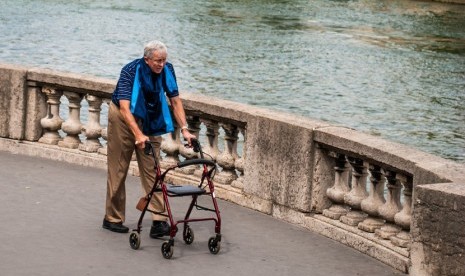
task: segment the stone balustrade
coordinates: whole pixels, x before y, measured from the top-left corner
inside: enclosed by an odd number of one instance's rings
[[[322,215],[330,220],[325,220],[337,227],[343,224],[345,228],[354,232],[361,231],[368,233],[373,233],[372,240],[380,243],[407,258],[409,254],[410,240],[410,228],[412,213],[412,191],[413,187],[412,176],[406,173],[365,160],[361,158],[348,156],[331,150],[326,151],[320,146],[330,158],[334,158],[334,184],[325,191],[331,206],[322,210]]]
[[[38,93],[38,97],[42,98],[46,105],[41,109],[47,112],[41,116],[40,125],[36,125],[36,137],[40,143],[92,153],[106,154],[106,121],[101,121],[102,105],[110,105],[112,88],[106,80],[103,87],[98,87],[99,79],[91,78],[84,80],[76,76],[45,70],[29,70],[27,88],[32,93]],[[187,121],[190,132],[198,137],[205,128],[205,132],[201,135],[206,138],[206,157],[216,161],[219,167],[219,172],[215,179],[217,183],[229,185],[234,181],[239,184],[242,175],[236,168],[236,161],[240,163],[240,157],[237,148],[239,129],[245,130],[246,123],[206,114],[196,114],[195,110],[186,109]],[[198,154],[184,145],[179,136],[181,131],[175,126],[175,131],[171,134],[165,136],[162,145],[162,165],[168,166],[183,159],[197,158]],[[178,178],[183,179],[195,173],[193,166],[181,169],[177,174]],[[86,105],[87,117],[81,118],[81,111]],[[60,114],[64,114],[67,118],[62,118]],[[220,140],[220,129],[223,134]],[[58,74],[62,78],[55,78]],[[201,175],[200,168],[197,173]],[[82,120],[88,121],[84,124]],[[103,114],[106,118],[107,114]]]
[[[319,121],[192,93],[181,94],[185,108],[189,130],[199,137],[207,157],[216,161],[220,170],[214,178],[217,196],[304,227],[352,247],[400,270],[415,275],[464,275],[465,242],[460,238],[456,244],[450,236],[464,237],[461,232],[465,224],[464,219],[451,219],[453,230],[447,232],[448,237],[441,238],[439,219],[428,223],[426,214],[435,213],[434,206],[442,206],[441,212],[446,213],[451,207],[457,216],[465,217],[464,203],[465,166],[404,146],[346,128]],[[106,113],[116,81],[42,69],[0,64],[0,104],[4,111],[0,116],[0,150],[39,156],[89,166],[106,168]],[[185,147],[177,127],[174,132],[164,136],[162,144],[162,167],[197,156],[192,150]],[[176,170],[169,181],[196,183],[200,172],[194,167]],[[440,264],[441,257],[447,255],[448,264]],[[132,166],[131,173],[137,174],[137,166]],[[438,197],[451,200],[437,203]],[[415,196],[418,189],[420,197]]]

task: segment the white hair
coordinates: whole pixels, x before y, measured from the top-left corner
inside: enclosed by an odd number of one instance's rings
[[[164,43],[161,42],[156,40],[155,40],[148,42],[144,47],[144,57],[152,58],[154,52],[157,51],[163,51],[167,53],[167,48]]]

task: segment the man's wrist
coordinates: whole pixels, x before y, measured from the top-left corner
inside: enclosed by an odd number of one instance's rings
[[[189,130],[188,129],[187,125],[185,125],[181,127],[181,131],[185,130]]]

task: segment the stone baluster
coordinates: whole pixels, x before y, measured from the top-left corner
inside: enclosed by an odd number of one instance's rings
[[[398,234],[402,229],[394,224],[394,218],[395,214],[401,210],[400,195],[400,189],[401,191],[400,183],[397,178],[395,172],[391,171],[386,171],[387,185],[388,190],[387,197],[385,204],[380,207],[378,211],[380,216],[385,219],[387,223],[379,229],[375,229],[375,234],[383,239],[388,239],[392,236]]]
[[[168,166],[174,165],[178,163],[180,161],[179,158],[179,150],[181,145],[180,136],[180,131],[178,126],[174,126],[174,131],[165,135],[163,141],[161,145],[161,150],[165,153],[165,157],[162,159],[162,163],[166,164]]]
[[[189,132],[197,137],[199,136],[201,122],[200,122],[199,118],[200,117],[187,115],[186,118],[187,123]],[[187,160],[191,159],[196,158],[198,157],[198,153],[194,153],[193,148],[186,147],[182,142],[179,146],[179,153]],[[196,166],[188,166],[180,169],[183,173],[188,174],[193,174],[196,169]]]
[[[67,134],[62,141],[58,141],[58,146],[66,148],[70,148],[74,149],[78,148],[78,147],[81,142],[79,138],[79,135],[81,132],[82,125],[80,119],[80,114],[81,102],[83,98],[81,94],[73,92],[65,91],[64,94],[68,100],[69,114],[68,118],[62,125],[62,130]]]
[[[106,143],[108,140],[108,125],[102,129],[101,134],[102,139],[106,142],[105,143],[102,147],[98,149],[98,153],[102,154],[103,155],[107,155],[107,143]],[[109,110],[110,102],[111,104],[111,99],[107,98],[103,99],[102,98],[103,103],[108,107],[105,109]]]
[[[61,138],[57,130],[60,130],[63,121],[59,115],[59,106],[61,102],[60,99],[64,92],[53,88],[46,87],[42,87],[42,92],[46,95],[47,101],[47,113],[46,117],[42,118],[40,122],[44,132],[42,136],[39,140],[40,143],[50,144],[57,145]]]
[[[224,151],[217,157],[217,161],[218,165],[223,169],[216,177],[217,181],[222,184],[229,184],[238,177],[235,168],[235,161],[237,157],[237,148],[238,130],[236,125],[230,124],[221,124],[221,127],[225,130],[225,135],[224,139],[225,143]]]
[[[208,159],[215,161],[219,153],[218,144],[218,140],[219,126],[218,122],[213,120],[207,119],[201,119],[201,122],[205,125],[206,129],[206,136],[207,140],[205,145],[203,145],[203,150],[206,154],[205,153],[205,158]]]
[[[79,149],[86,152],[97,152],[98,149],[102,147],[99,139],[101,136],[101,132],[102,128],[100,124],[100,113],[101,109],[102,99],[98,97],[93,95],[87,94],[85,97],[89,105],[89,109],[88,120],[87,124],[82,128],[83,134],[87,137],[84,143],[79,145]]]
[[[380,228],[384,225],[385,221],[384,219],[378,217],[379,213],[378,211],[381,206],[385,203],[384,195],[384,189],[386,180],[383,169],[376,165],[370,165],[369,170],[371,175],[370,180],[369,196],[361,202],[361,209],[370,216],[358,225],[358,228],[362,230],[367,232],[374,233],[376,229]]]
[[[349,157],[348,159],[350,164],[352,167],[352,179],[351,184],[352,186],[350,192],[344,196],[344,202],[352,209],[345,215],[340,217],[340,221],[348,225],[356,226],[368,216],[367,214],[361,211],[361,201],[367,197],[366,185],[368,173],[367,172],[367,164],[363,160]]]
[[[395,236],[390,237],[391,242],[399,247],[408,248],[411,240],[410,232],[409,234],[412,212],[412,200],[413,182],[411,177],[405,177],[404,179],[400,179],[404,188],[403,195],[404,193],[404,201],[402,205],[402,210],[394,216],[394,222],[404,230],[400,232]]]
[[[349,165],[346,159],[345,155],[333,152],[329,152],[329,156],[335,158],[335,162],[336,164],[334,168],[335,172],[335,178],[334,185],[326,190],[326,195],[332,202],[331,208],[323,210],[323,215],[332,219],[339,220],[341,216],[347,214],[351,209],[346,205],[344,205],[344,196],[350,191],[349,182]]]
[[[238,178],[236,180],[232,181],[231,186],[236,188],[243,189],[244,187],[243,176],[244,178],[244,161],[246,157],[246,133],[244,129],[245,128],[238,128],[244,139],[242,146],[242,152],[241,156],[236,159],[234,165],[239,174]]]

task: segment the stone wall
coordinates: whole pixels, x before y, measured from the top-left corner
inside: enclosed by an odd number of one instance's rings
[[[465,275],[465,182],[460,183],[446,183],[430,185],[419,185],[416,189],[416,196],[414,202],[414,210],[413,214],[414,218],[412,226],[412,249],[411,258],[412,266],[411,275],[443,275],[454,276]]]
[[[458,275],[463,272],[464,256],[463,230],[465,226],[463,206],[464,202],[463,185],[456,183],[465,183],[465,166],[417,150],[344,127],[331,125],[325,122],[191,93],[181,93],[186,111],[190,118],[189,127],[194,127],[204,119],[221,123],[223,128],[229,125],[244,131],[244,147],[242,152],[243,174],[238,178],[242,184],[220,183],[216,185],[219,197],[302,226],[343,243],[405,272],[410,271],[412,275]],[[69,92],[79,94],[78,98],[90,95],[108,101],[116,83],[112,80],[35,68],[31,69],[8,65],[0,65],[0,105],[4,111],[0,116],[0,150],[32,155],[83,165],[104,168],[106,158],[102,153],[106,151],[85,152],[77,148],[64,148],[59,145],[37,143],[44,131],[42,120],[54,115],[51,111],[51,101],[47,91]],[[415,198],[414,206],[404,206],[407,226],[403,225],[406,241],[403,247],[393,246],[389,240],[378,239],[373,234],[320,215],[335,204],[328,196],[328,190],[335,185],[339,176],[336,167],[342,155],[346,164],[349,157],[362,162],[367,175],[382,172],[396,173],[407,178],[404,189],[411,189],[404,195]],[[173,177],[174,181],[192,178],[181,173]],[[234,149],[228,157],[239,160],[239,156],[234,156]],[[80,108],[78,102],[73,108]],[[447,259],[447,265],[440,264]],[[236,135],[227,139],[237,139]],[[95,108],[94,114],[101,109]]]

